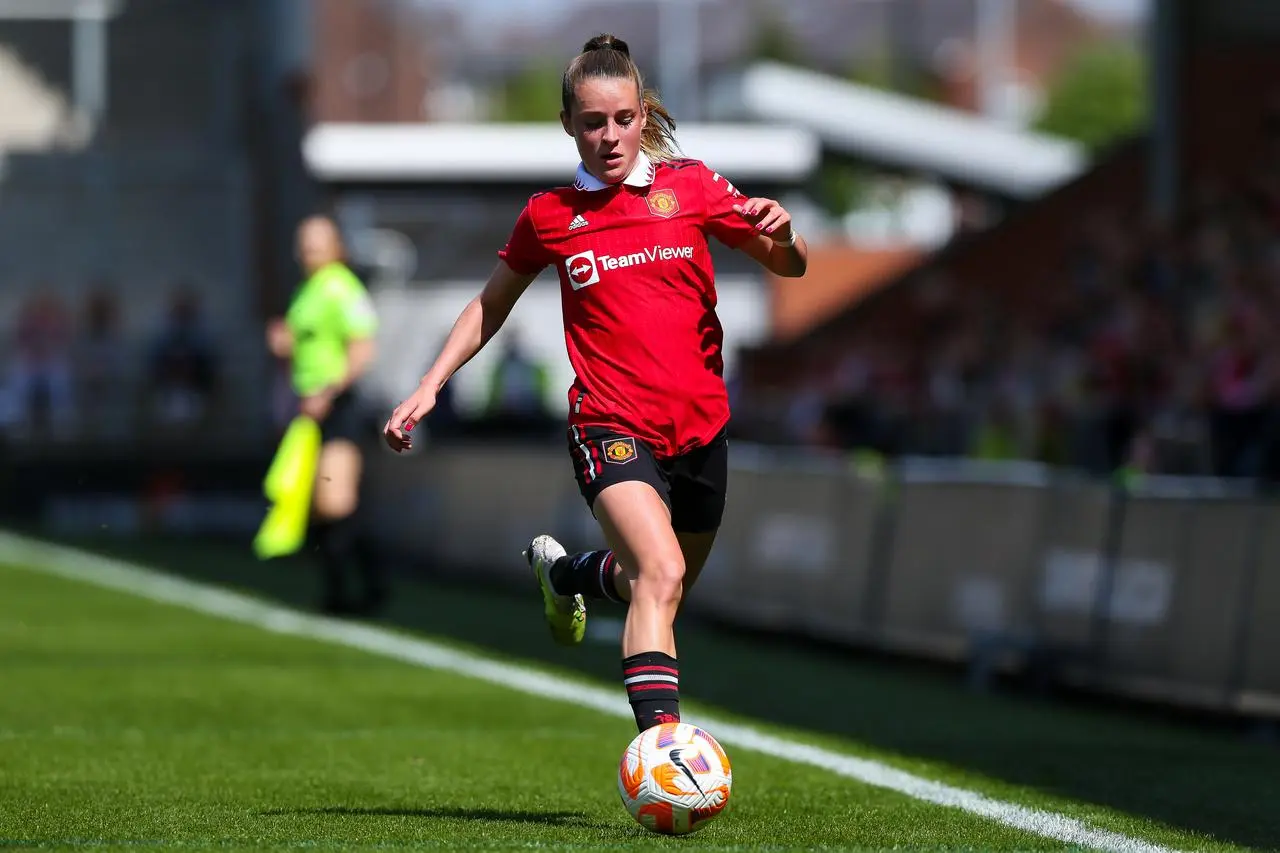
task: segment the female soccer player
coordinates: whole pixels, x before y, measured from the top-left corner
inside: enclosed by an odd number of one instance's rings
[[[322,607],[328,612],[339,614],[373,611],[382,603],[386,593],[384,581],[372,556],[362,547],[357,512],[363,462],[359,439],[362,434],[360,408],[352,386],[374,361],[377,319],[371,300],[363,284],[344,263],[344,245],[335,221],[316,215],[301,222],[297,232],[297,255],[308,276],[295,294],[284,318],[271,321],[266,329],[269,348],[277,357],[290,360],[293,386],[300,399],[300,411],[320,423],[322,443],[313,493],[312,533],[320,551],[324,589]],[[356,568],[364,577],[364,595],[359,601],[347,594],[347,576]]]
[[[728,399],[722,375],[722,342],[708,237],[741,250],[777,275],[799,277],[807,267],[807,245],[793,230],[789,215],[774,199],[748,198],[701,162],[674,156],[674,121],[645,85],[624,41],[605,34],[590,40],[563,74],[561,122],[574,139],[582,161],[573,185],[534,195],[523,210],[485,288],[462,312],[440,353],[414,393],[397,407],[384,427],[388,444],[399,452],[411,446],[411,429],[432,410],[440,387],[498,331],[521,294],[543,268],[553,264],[560,278],[567,351],[577,377],[569,392],[568,446],[580,490],[600,525],[611,549],[569,556],[551,536],[535,537],[525,553],[540,586],[553,637],[564,645],[581,642],[585,628],[585,597],[629,603],[622,644],[624,682],[639,730],[679,719],[678,668],[673,626],[682,595],[692,586],[710,553],[722,516],[726,492]]]

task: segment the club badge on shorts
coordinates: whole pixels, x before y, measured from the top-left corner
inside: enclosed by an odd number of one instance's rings
[[[615,464],[625,464],[636,458],[637,453],[634,438],[627,437],[607,440],[603,445],[604,456],[607,462]]]
[[[679,211],[679,202],[673,190],[669,189],[663,189],[651,192],[646,197],[648,208],[653,215],[669,218]]]

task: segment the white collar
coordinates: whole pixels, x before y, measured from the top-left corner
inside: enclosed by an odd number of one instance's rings
[[[642,150],[638,155],[631,171],[621,183],[631,186],[641,188],[650,186],[653,182],[656,170],[654,165]],[[592,192],[606,189],[616,185],[607,184],[597,178],[586,169],[585,165],[580,163],[575,178],[575,188],[581,191]]]

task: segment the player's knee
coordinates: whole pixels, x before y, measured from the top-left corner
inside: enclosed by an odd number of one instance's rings
[[[641,563],[637,581],[633,588],[633,600],[638,597],[648,599],[660,606],[675,608],[679,603],[682,595],[685,564],[682,555],[678,553],[666,555]]]
[[[327,488],[318,489],[314,497],[314,509],[317,516],[326,520],[336,520],[345,518],[355,513],[358,508],[358,490],[354,488],[341,488],[335,483],[329,483]]]

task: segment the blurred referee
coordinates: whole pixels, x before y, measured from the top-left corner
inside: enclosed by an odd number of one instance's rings
[[[267,328],[268,346],[274,355],[290,362],[292,387],[300,399],[300,411],[321,425],[322,442],[313,494],[310,538],[320,557],[323,585],[322,610],[335,615],[375,613],[387,599],[386,580],[362,533],[358,511],[363,461],[360,437],[367,433],[353,386],[374,361],[377,317],[365,286],[346,264],[343,241],[336,223],[326,216],[314,216],[302,221],[297,231],[297,255],[307,277],[295,292],[285,317],[271,320]],[[356,595],[351,588],[355,575],[363,578],[362,590]]]

